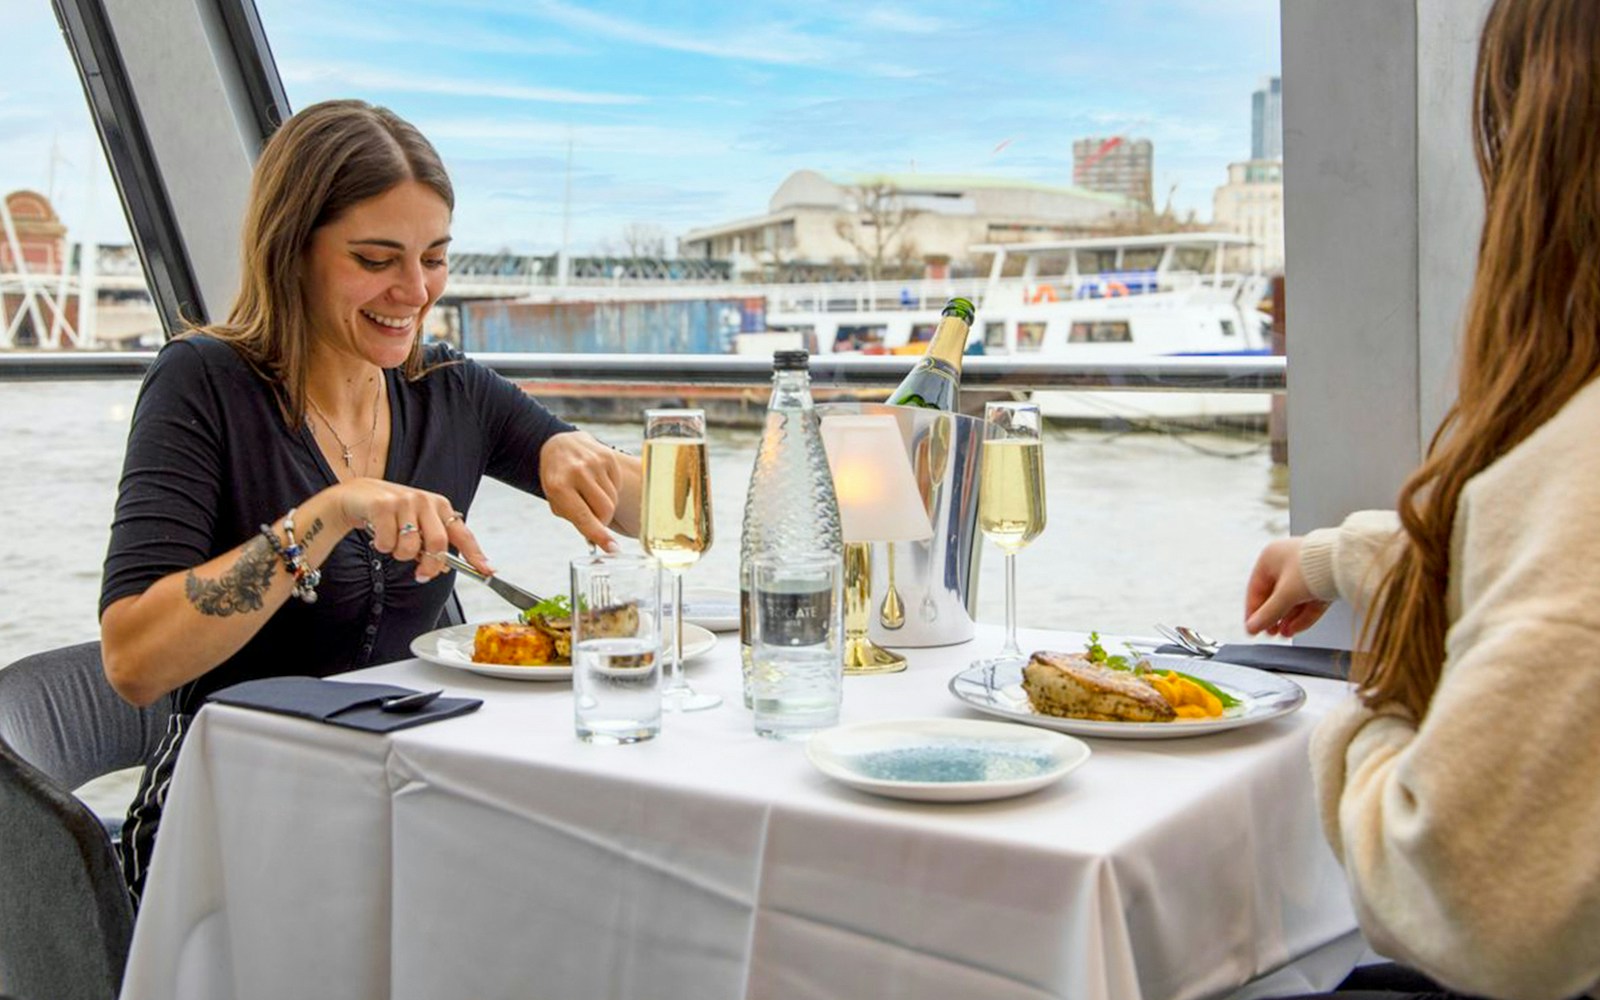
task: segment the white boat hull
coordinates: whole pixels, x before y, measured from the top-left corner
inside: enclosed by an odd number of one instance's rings
[[[1271,409],[1272,393],[1167,392],[1124,391],[1041,391],[1031,394],[1046,419],[1081,422],[1113,421],[1200,424],[1236,422],[1247,423],[1264,422]]]

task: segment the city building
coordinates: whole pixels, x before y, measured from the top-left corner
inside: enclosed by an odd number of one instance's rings
[[[1073,182],[1075,186],[1091,191],[1120,195],[1148,208],[1152,206],[1152,182],[1153,144],[1147,139],[1133,139],[1123,136],[1080,138],[1073,143]]]
[[[1283,190],[1281,161],[1253,159],[1228,165],[1228,182],[1217,188],[1214,194],[1213,215],[1215,228],[1251,237],[1255,245],[1231,249],[1224,257],[1224,268],[1271,273],[1282,271],[1284,264]]]
[[[63,270],[66,257],[65,228],[46,198],[35,191],[17,190],[4,196],[5,224],[0,230],[0,272],[14,273],[24,271],[36,274],[58,274]],[[18,268],[12,242],[13,236],[25,267]]]
[[[6,194],[0,204],[0,349],[19,347],[77,347],[134,346],[141,342],[160,344],[161,324],[145,289],[140,261],[131,246],[76,245],[68,240],[68,229],[46,197],[34,191],[20,190]],[[80,300],[92,296],[96,308],[80,309]]]
[[[1094,234],[1138,218],[1142,206],[1120,195],[1001,178],[920,174],[829,176],[810,170],[798,170],[785,179],[769,200],[768,213],[692,230],[679,238],[679,254],[686,258],[730,260],[736,279],[773,281],[926,276],[973,272],[982,262],[971,254],[972,245],[1067,238]]]
[[[1252,144],[1251,159],[1256,160],[1282,160],[1282,120],[1281,77],[1273,76],[1263,78],[1261,88],[1252,93]]]

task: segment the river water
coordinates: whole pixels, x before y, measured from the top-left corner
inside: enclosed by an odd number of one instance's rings
[[[1152,622],[1188,623],[1223,639],[1243,639],[1242,609],[1245,578],[1262,544],[1287,532],[1288,510],[1282,475],[1272,468],[1264,437],[1203,434],[1124,433],[1051,427],[1045,438],[1048,524],[1042,536],[1017,556],[1019,625],[1149,635]],[[0,511],[10,542],[6,572],[0,580],[0,665],[35,651],[95,638],[100,575],[136,381],[8,383],[0,387],[0,455],[9,478]],[[504,577],[542,594],[563,592],[567,560],[586,553],[585,541],[535,499],[490,480],[482,489],[471,513],[472,527]],[[709,440],[715,543],[686,579],[686,587],[737,588],[738,530],[759,431],[713,428]],[[979,587],[979,618],[1004,622],[1004,562],[991,546],[983,554]],[[503,617],[507,607],[475,582],[462,581],[458,587],[469,621]],[[637,450],[642,426],[590,424],[585,428],[613,443]]]

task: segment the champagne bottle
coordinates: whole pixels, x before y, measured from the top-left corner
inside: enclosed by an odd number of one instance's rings
[[[916,406],[952,412],[957,410],[958,392],[962,360],[975,312],[972,302],[964,297],[949,299],[941,314],[941,319],[923,357],[887,398],[888,404]]]

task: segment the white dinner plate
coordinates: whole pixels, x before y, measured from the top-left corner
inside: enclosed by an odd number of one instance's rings
[[[414,639],[409,648],[414,655],[429,662],[486,676],[526,681],[548,681],[569,679],[573,673],[570,664],[542,666],[522,666],[473,662],[472,655],[477,623],[469,623],[433,630]],[[716,645],[716,636],[702,627],[686,622],[684,632],[684,661],[704,654]]]
[[[955,675],[948,684],[952,695],[979,712],[1081,736],[1139,739],[1158,739],[1197,736],[1248,726],[1292,713],[1304,703],[1306,693],[1298,684],[1282,675],[1213,659],[1159,654],[1141,654],[1154,668],[1175,670],[1211,682],[1243,702],[1217,719],[1180,719],[1169,722],[1111,722],[1050,716],[1035,712],[1021,684],[1021,663],[977,664]]]
[[[823,774],[859,790],[895,798],[945,802],[990,800],[1020,795],[1055,782],[1088,760],[1091,751],[1082,741],[1056,733],[1003,723],[958,719],[932,718],[866,722],[824,730],[811,737],[806,744],[807,757]]]
[[[694,624],[713,632],[737,630],[740,626],[740,595],[739,590],[695,587],[685,589],[684,600],[686,607],[686,624]]]

